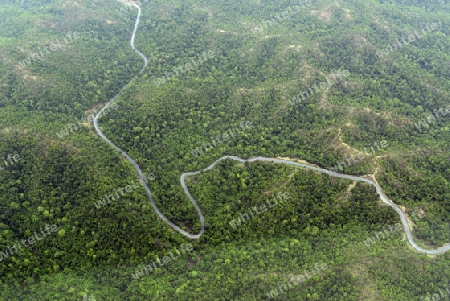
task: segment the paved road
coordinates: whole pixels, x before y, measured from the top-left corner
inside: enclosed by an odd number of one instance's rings
[[[196,175],[203,171],[207,171],[215,167],[217,163],[223,160],[229,159],[241,162],[250,162],[261,161],[292,165],[309,169],[318,172],[327,174],[334,177],[347,179],[354,181],[364,182],[375,187],[377,192],[382,200],[396,211],[399,215],[405,231],[408,241],[416,251],[428,254],[439,254],[450,250],[450,243],[434,250],[427,250],[420,247],[415,243],[408,223],[404,214],[398,206],[391,202],[376,183],[368,179],[360,177],[338,173],[310,165],[291,161],[264,157],[255,157],[246,160],[235,156],[223,156],[204,169],[199,171],[183,173],[180,178],[180,181],[184,191],[196,209],[200,220],[201,226],[199,233],[195,234],[191,234],[182,229],[169,220],[159,209],[156,205],[151,192],[146,183],[145,177],[137,163],[125,152],[109,140],[100,129],[98,125],[98,119],[107,107],[109,107],[116,99],[120,93],[120,92],[112,98],[95,117],[94,122],[94,126],[99,136],[107,142],[126,158],[134,167],[138,171],[140,182],[144,188],[151,202],[152,206],[160,218],[175,230],[187,237],[192,239],[196,239],[200,238],[204,231],[204,217],[196,201],[189,192],[185,182],[185,177]],[[147,65],[147,59],[139,50],[135,48],[134,41],[140,18],[141,10],[139,6],[135,4],[130,4],[120,1],[121,3],[134,6],[138,9],[138,14],[130,42],[131,47],[137,54],[143,58],[144,65],[138,74],[141,74]],[[121,91],[125,89],[136,79],[137,75],[121,89]]]

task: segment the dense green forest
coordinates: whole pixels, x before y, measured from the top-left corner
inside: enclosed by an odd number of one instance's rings
[[[269,300],[272,292],[290,279],[325,263],[327,268],[273,297],[282,300],[421,300],[446,289],[450,282],[449,253],[429,257],[416,251],[407,242],[404,231],[384,232],[399,221],[399,215],[382,203],[372,186],[332,177],[305,169],[270,163],[239,163],[226,159],[211,170],[188,178],[188,188],[205,215],[205,230],[200,239],[189,240],[168,226],[154,211],[141,185],[104,207],[94,205],[105,196],[138,181],[138,174],[128,161],[97,135],[88,117],[118,93],[117,108],[104,114],[98,121],[105,135],[134,159],[144,171],[155,175],[148,183],[160,212],[189,233],[198,233],[201,227],[198,214],[180,186],[181,173],[203,169],[223,155],[279,157],[303,160],[329,170],[358,153],[373,148],[362,160],[343,166],[342,173],[375,178],[387,196],[407,213],[421,212],[413,221],[413,232],[420,246],[432,249],[450,242],[450,10],[449,0],[351,0],[347,1],[233,0],[170,0],[140,1],[142,13],[134,44],[148,59],[148,66],[127,89],[121,90],[142,68],[142,60],[129,46],[138,10],[113,0],[5,0],[0,7],[0,300]],[[183,246],[192,243],[193,249],[136,279],[133,274]],[[195,151],[243,123],[253,125],[195,156]],[[249,217],[251,210],[287,192],[290,197],[267,211]],[[173,77],[179,67],[199,60],[204,52],[215,54]],[[321,87],[343,69],[350,74]],[[386,237],[369,246],[366,242],[382,231]],[[421,36],[407,45],[400,40],[412,34]],[[229,223],[247,214],[248,218],[235,228]],[[64,135],[59,134],[73,124],[78,125]],[[373,147],[381,141],[386,141],[386,148]],[[172,74],[171,79],[162,84],[158,80]],[[278,18],[285,11],[290,12],[287,18]],[[57,232],[46,231],[55,224]],[[30,245],[21,249],[23,239]],[[389,49],[387,56],[376,54]],[[433,32],[425,29],[435,23]],[[295,105],[289,100],[299,97]]]

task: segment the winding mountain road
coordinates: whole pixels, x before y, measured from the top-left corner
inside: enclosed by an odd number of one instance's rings
[[[175,230],[187,237],[192,239],[196,239],[200,238],[204,231],[204,217],[196,201],[189,192],[185,182],[185,178],[191,176],[196,175],[204,171],[212,170],[219,161],[229,159],[241,162],[252,162],[261,161],[292,165],[309,169],[317,172],[324,173],[334,177],[346,179],[354,181],[364,182],[374,186],[382,201],[394,209],[399,215],[405,231],[408,241],[414,249],[420,252],[432,255],[440,254],[450,250],[450,244],[446,244],[442,247],[432,250],[423,249],[415,243],[406,217],[399,207],[389,200],[377,183],[365,178],[338,173],[307,164],[286,160],[263,157],[256,157],[248,159],[244,159],[234,156],[223,156],[204,169],[199,171],[183,173],[180,178],[180,182],[186,194],[196,209],[201,223],[201,230],[196,234],[191,234],[182,229],[169,220],[159,209],[156,205],[151,192],[146,183],[145,177],[137,163],[124,151],[108,139],[99,128],[98,123],[98,119],[102,114],[117,98],[120,93],[120,90],[102,109],[95,117],[94,122],[94,126],[99,136],[125,157],[133,166],[139,174],[140,182],[144,188],[151,202],[152,206],[160,218]],[[131,48],[144,60],[144,65],[138,74],[141,74],[147,65],[147,58],[139,50],[135,48],[134,42],[135,36],[139,23],[141,12],[140,7],[136,4],[132,4],[118,0],[125,5],[132,5],[138,9],[138,14],[130,42]],[[137,74],[133,79],[122,88],[121,91],[127,88],[137,78]]]

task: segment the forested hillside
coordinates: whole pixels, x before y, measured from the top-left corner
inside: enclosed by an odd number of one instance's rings
[[[142,61],[129,44],[139,10],[118,1],[96,0],[5,0],[0,7],[0,300],[422,300],[445,291],[450,283],[449,252],[431,257],[414,250],[397,224],[400,216],[382,202],[372,186],[296,167],[262,162],[247,163],[225,160],[207,172],[187,178],[187,185],[205,217],[205,231],[199,239],[188,239],[159,219],[138,179],[138,173],[124,157],[96,134],[92,117],[119,92],[115,105],[100,117],[99,124],[104,134],[138,163],[148,177],[148,185],[160,211],[183,230],[195,234],[202,230],[199,216],[180,184],[181,173],[203,169],[222,156],[289,158],[346,174],[362,176],[377,182],[387,196],[409,216],[418,245],[431,250],[450,242],[450,1],[356,0],[343,1],[237,0],[145,0],[140,3],[141,13],[134,44],[149,60],[141,75]],[[299,282],[285,282],[302,276]],[[122,90],[136,76],[134,82]]]

